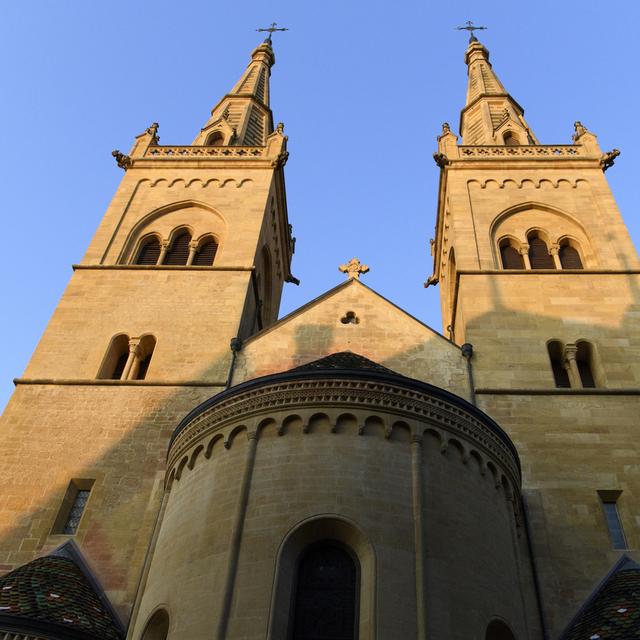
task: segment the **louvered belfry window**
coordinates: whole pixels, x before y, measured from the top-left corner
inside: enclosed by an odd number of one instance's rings
[[[189,244],[191,240],[191,234],[187,231],[180,231],[174,238],[164,260],[164,265],[186,265],[189,255]]]
[[[357,628],[357,590],[358,572],[356,563],[347,550],[334,541],[326,541],[310,546],[301,556],[298,566],[291,638],[293,640],[354,640],[358,637]]]
[[[194,257],[193,265],[198,266],[211,266],[213,263],[218,249],[218,245],[214,239],[210,238],[201,244]]]
[[[153,237],[143,244],[139,252],[135,263],[139,265],[156,265],[161,252],[160,243],[157,238]]]
[[[508,270],[520,270],[524,269],[524,263],[522,255],[512,246],[507,243],[503,243],[500,247],[501,256],[503,269]]]
[[[540,237],[536,235],[529,236],[529,257],[532,270],[533,269],[555,269],[555,264],[553,258],[549,253],[547,245]]]
[[[563,269],[583,269],[582,261],[578,252],[575,248],[567,244],[560,246],[559,255],[561,264]]]

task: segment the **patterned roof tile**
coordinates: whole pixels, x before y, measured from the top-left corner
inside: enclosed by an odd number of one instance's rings
[[[50,555],[40,558],[20,567],[0,578],[0,630],[4,621],[24,621],[26,628],[31,622],[53,635],[61,634],[59,638],[66,638],[65,631],[83,634],[96,640],[121,640],[123,635],[119,626],[83,572],[73,560],[67,557]]]

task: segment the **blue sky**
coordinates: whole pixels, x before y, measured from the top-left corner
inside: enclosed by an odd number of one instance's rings
[[[277,61],[272,77],[272,103],[275,119],[285,121],[291,155],[286,170],[289,212],[298,244],[292,270],[302,285],[286,285],[281,314],[288,312],[343,280],[336,267],[355,255],[372,268],[363,281],[422,320],[440,330],[438,290],[421,286],[432,270],[428,247],[435,220],[438,171],[431,157],[442,121],[450,121],[455,132],[466,89],[465,35],[453,29],[469,18],[490,28],[481,34],[501,81],[526,111],[526,119],[542,143],[569,143],[576,118],[597,134],[603,149],[621,148],[622,155],[607,175],[636,246],[640,238],[639,181],[637,38],[640,4],[632,1],[487,2],[407,0],[397,2],[330,0],[314,3],[289,0],[218,2],[199,0],[20,1],[0,7],[0,73],[4,90],[0,108],[3,231],[0,284],[2,353],[0,364],[0,407],[12,392],[12,378],[21,375],[71,274],[71,264],[79,262],[122,176],[111,155],[112,148],[128,151],[134,136],[158,120],[163,144],[189,144],[208,116],[211,107],[236,81],[261,37],[254,28],[277,21],[291,30],[274,38]]]

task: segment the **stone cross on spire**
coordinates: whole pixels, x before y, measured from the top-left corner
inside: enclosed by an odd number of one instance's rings
[[[467,30],[470,34],[469,42],[478,41],[473,32],[476,30],[486,30],[488,27],[481,26],[477,26],[473,25],[473,22],[469,20],[464,24],[467,26],[460,26],[455,28],[458,30]]]
[[[359,279],[361,274],[367,273],[370,270],[368,266],[360,263],[360,262],[357,258],[353,258],[347,263],[339,266],[339,271],[347,274],[348,279]]]
[[[268,32],[269,34],[266,40],[271,44],[273,32],[280,31],[285,31],[289,28],[277,28],[277,23],[273,22],[268,28],[259,28],[255,31],[262,32]]]

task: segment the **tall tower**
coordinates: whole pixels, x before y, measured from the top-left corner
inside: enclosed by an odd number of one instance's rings
[[[552,638],[556,636],[624,551],[640,548],[636,522],[640,514],[640,481],[629,460],[639,456],[636,428],[640,389],[639,261],[604,174],[619,152],[602,153],[595,135],[577,121],[572,144],[540,145],[524,118],[524,111],[505,89],[491,66],[487,49],[473,37],[464,57],[468,67],[468,91],[460,122],[461,144],[446,123],[438,140],[438,151],[434,156],[441,170],[434,256],[434,273],[428,283],[439,282],[444,330],[457,344],[470,343],[473,348],[472,368],[476,404],[494,418],[515,441],[522,459],[524,492],[544,609]],[[615,532],[615,517],[626,535],[622,541]]]
[[[9,571],[72,539],[124,621],[128,619],[163,492],[167,444],[174,427],[191,408],[226,386],[235,354],[229,346],[276,321],[283,283],[289,279],[293,245],[287,215],[283,168],[288,156],[282,123],[274,127],[269,102],[269,76],[275,57],[269,39],[252,51],[250,64],[234,88],[212,109],[211,116],[190,146],[160,146],[156,123],[137,137],[129,154],[113,153],[125,175],[81,263],[74,266],[73,275],[3,415],[4,460],[0,544],[0,570]]]

